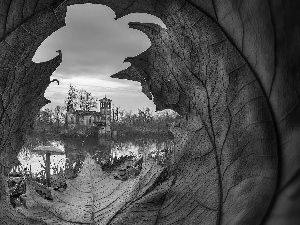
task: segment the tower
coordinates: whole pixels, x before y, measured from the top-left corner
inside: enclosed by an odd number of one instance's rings
[[[109,133],[110,135],[111,129],[111,102],[112,100],[107,98],[106,97],[99,100],[100,108],[99,106],[100,110],[101,117],[100,122],[102,122],[103,126],[101,126],[99,130],[99,134],[104,134]]]

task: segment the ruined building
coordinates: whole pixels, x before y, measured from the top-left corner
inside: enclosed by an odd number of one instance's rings
[[[92,111],[76,110],[72,107],[68,110],[67,115],[67,120],[69,125],[73,124],[74,125],[79,125],[88,127],[95,126],[99,127],[99,133],[110,133],[111,131],[111,104],[112,100],[107,98],[106,95],[105,97],[99,100],[99,104],[98,111]]]

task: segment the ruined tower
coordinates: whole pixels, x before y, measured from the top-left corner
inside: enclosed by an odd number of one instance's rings
[[[99,134],[110,134],[111,130],[111,99],[108,99],[105,95],[105,97],[99,100],[100,108],[99,106],[100,110],[101,117],[100,121],[102,125],[99,129]]]

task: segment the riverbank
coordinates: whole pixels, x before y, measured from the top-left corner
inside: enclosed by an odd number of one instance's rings
[[[36,129],[29,133],[29,136],[47,136],[56,137],[73,138],[98,137],[98,127],[73,126],[69,126],[68,128],[62,127],[49,127],[45,129]],[[172,138],[173,136],[171,132],[169,131],[167,127],[163,129],[161,128],[151,128],[136,126],[118,126],[113,130],[117,132],[117,137],[129,138],[136,137],[162,137],[160,136]]]

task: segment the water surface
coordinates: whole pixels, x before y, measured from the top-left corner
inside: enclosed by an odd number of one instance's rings
[[[66,162],[73,164],[83,161],[86,153],[91,154],[96,161],[101,162],[108,161],[114,158],[119,158],[123,156],[132,156],[138,158],[143,156],[144,158],[157,156],[164,153],[162,150],[169,150],[173,148],[173,140],[167,137],[161,138],[146,138],[114,139],[109,139],[95,137],[91,138],[44,138],[42,139],[38,138],[30,139],[23,147],[18,157],[21,164],[20,169],[26,168],[35,174],[42,172],[45,165],[44,158],[45,156],[32,153],[31,150],[40,145],[52,145],[57,147],[64,151],[64,155],[50,155],[51,169],[50,174],[55,174],[61,170],[65,169]]]

